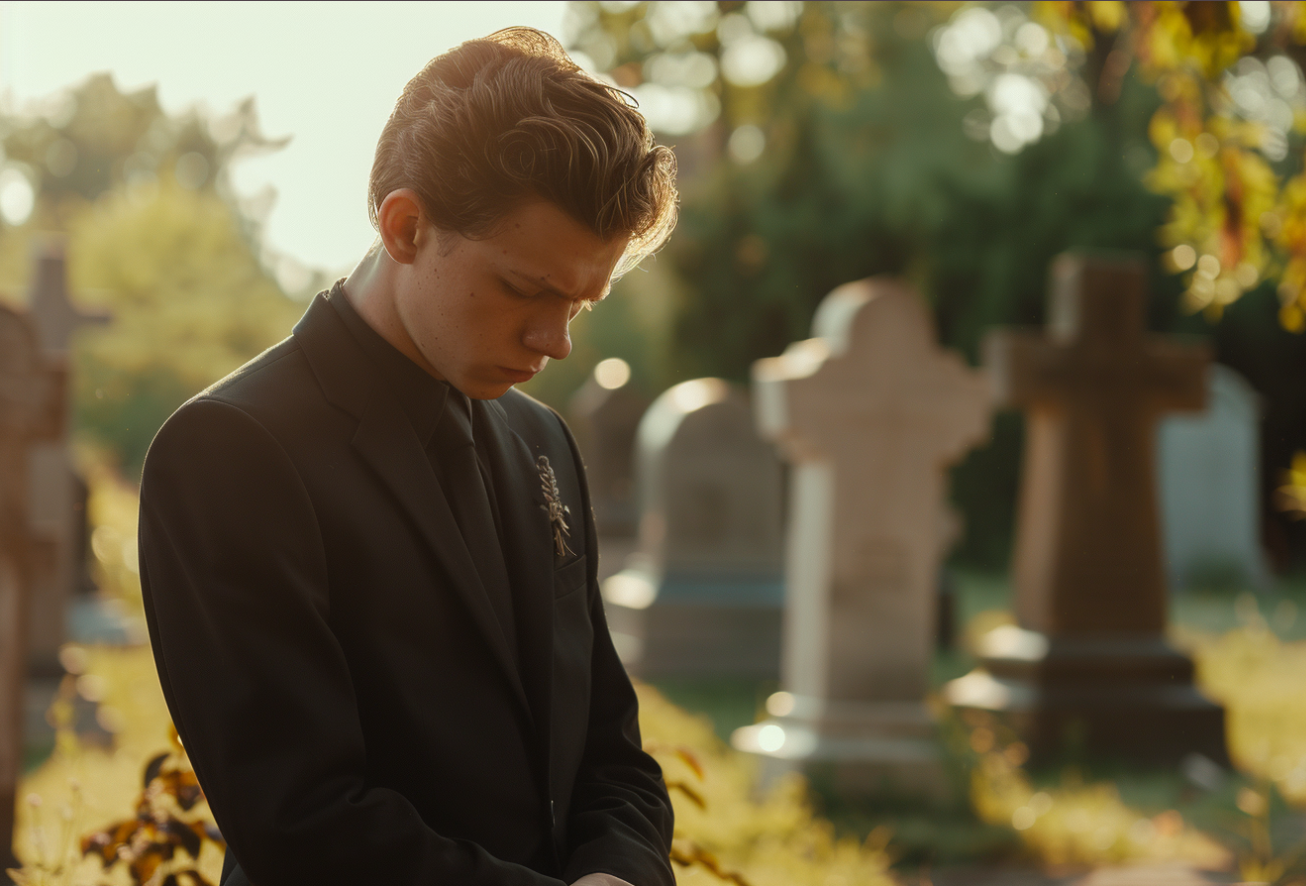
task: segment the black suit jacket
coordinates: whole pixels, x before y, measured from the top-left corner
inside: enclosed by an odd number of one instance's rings
[[[610,872],[638,886],[670,886],[671,809],[658,765],[641,750],[635,695],[611,644],[597,587],[595,531],[581,462],[569,432],[556,413],[515,390],[496,401],[473,401],[494,480],[517,618],[518,667],[430,463],[411,425],[331,305],[319,294],[289,338],[180,408],[157,434],[146,459],[141,490],[141,576],[152,642],[166,700],[216,819],[244,875],[261,886],[344,884],[556,886],[590,872]],[[557,555],[536,460],[547,456],[571,516],[570,553]]]

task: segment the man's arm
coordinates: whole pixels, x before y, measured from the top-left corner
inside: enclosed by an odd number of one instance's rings
[[[597,581],[598,556],[589,557],[588,592],[594,639],[591,663],[592,693],[585,753],[576,777],[568,821],[569,857],[564,860],[564,879],[571,881],[592,873],[621,878],[610,886],[675,886],[669,859],[673,825],[672,808],[658,764],[642,748],[638,720],[638,699],[613,645],[607,625]],[[588,550],[597,553],[596,530],[581,458],[569,430],[561,420],[578,469]],[[607,886],[611,881],[582,879],[574,886]]]
[[[482,886],[565,886],[560,881],[493,857],[473,842],[446,838],[430,829],[402,793],[366,785],[364,742],[347,662],[330,625],[325,553],[312,503],[289,457],[267,430],[243,410],[209,397],[187,404],[166,423],[151,447],[142,482],[140,529],[141,577],[155,657],[168,704],[223,835],[253,883],[277,884],[381,883],[408,886],[454,883]]]

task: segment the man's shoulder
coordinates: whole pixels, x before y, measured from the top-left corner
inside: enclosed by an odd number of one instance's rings
[[[306,388],[315,386],[310,367],[297,340],[291,335],[201,391],[191,400],[216,399],[239,407],[259,410],[284,406],[287,399],[297,400],[303,397]]]
[[[168,418],[151,445],[147,463],[162,452],[176,449],[178,440],[192,441],[196,435],[215,436],[230,443],[243,439],[273,441],[282,448],[294,448],[294,441],[302,435],[295,428],[310,428],[321,423],[313,417],[328,408],[299,342],[292,335],[191,397]]]

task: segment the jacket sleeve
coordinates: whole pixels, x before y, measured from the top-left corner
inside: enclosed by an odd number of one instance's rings
[[[609,873],[637,886],[675,886],[669,859],[673,827],[673,812],[659,765],[643,750],[638,721],[638,699],[610,638],[597,579],[598,556],[589,557],[588,595],[594,635],[591,669],[592,689],[585,752],[574,785],[568,823],[569,856],[564,859],[564,879],[570,883],[589,873]],[[580,478],[587,547],[597,551],[595,522],[582,463],[575,441],[563,423]]]
[[[140,522],[141,579],[154,654],[168,705],[224,837],[252,882],[279,886],[378,883],[413,886],[455,883],[482,886],[562,886],[562,882],[492,856],[475,843],[446,838],[430,829],[402,793],[368,785],[365,776],[365,747],[346,658],[332,630],[325,553],[312,502],[285,450],[259,422],[235,405],[205,396],[186,405],[165,424],[150,448],[142,480]]]

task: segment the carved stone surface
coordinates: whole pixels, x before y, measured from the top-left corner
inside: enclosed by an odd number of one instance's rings
[[[851,792],[876,791],[886,779],[900,789],[930,792],[941,779],[931,717],[924,704],[934,643],[939,559],[950,541],[946,505],[946,469],[988,434],[990,394],[982,376],[936,344],[930,315],[921,299],[901,282],[879,278],[843,285],[824,299],[813,324],[816,338],[794,344],[781,356],[754,364],[756,416],[763,434],[778,441],[791,464],[782,691],[767,704],[774,719],[736,733],[736,746],[814,771],[833,766],[833,780]]]
[[[67,639],[68,607],[73,596],[85,583],[85,510],[80,508],[79,479],[72,464],[66,435],[34,444],[28,452],[28,485],[30,530],[29,563],[30,584],[28,654],[30,670],[47,675],[59,673],[58,650]],[[63,245],[58,239],[46,239],[37,246],[33,258],[33,271],[29,294],[29,319],[47,364],[67,370],[70,339],[80,326],[108,323],[106,314],[79,310],[69,298]],[[65,402],[65,427],[71,427],[71,403]]]
[[[638,549],[622,571],[602,582],[609,623],[620,653],[630,669],[642,675],[728,675],[774,677],[778,674],[782,593],[781,465],[772,447],[757,435],[746,393],[719,379],[698,379],[672,387],[657,399],[640,422],[637,447]]]
[[[15,792],[21,764],[24,708],[22,697],[27,668],[27,603],[30,580],[30,524],[28,514],[28,453],[34,441],[51,439],[63,431],[65,376],[61,369],[49,367],[39,348],[37,337],[24,316],[0,306],[0,870],[16,865],[12,853]]]
[[[1085,752],[1173,761],[1194,750],[1224,760],[1223,713],[1193,688],[1191,662],[1164,642],[1167,606],[1155,468],[1155,424],[1164,411],[1200,409],[1204,401],[1209,353],[1202,347],[1145,333],[1145,267],[1137,262],[1063,254],[1054,262],[1047,332],[999,331],[986,342],[985,359],[1003,404],[1026,410],[1026,438],[1014,572],[1017,627],[1003,628],[983,640],[982,669],[947,685],[947,697],[955,705],[1005,712],[1036,754],[1055,754],[1075,744]]]

